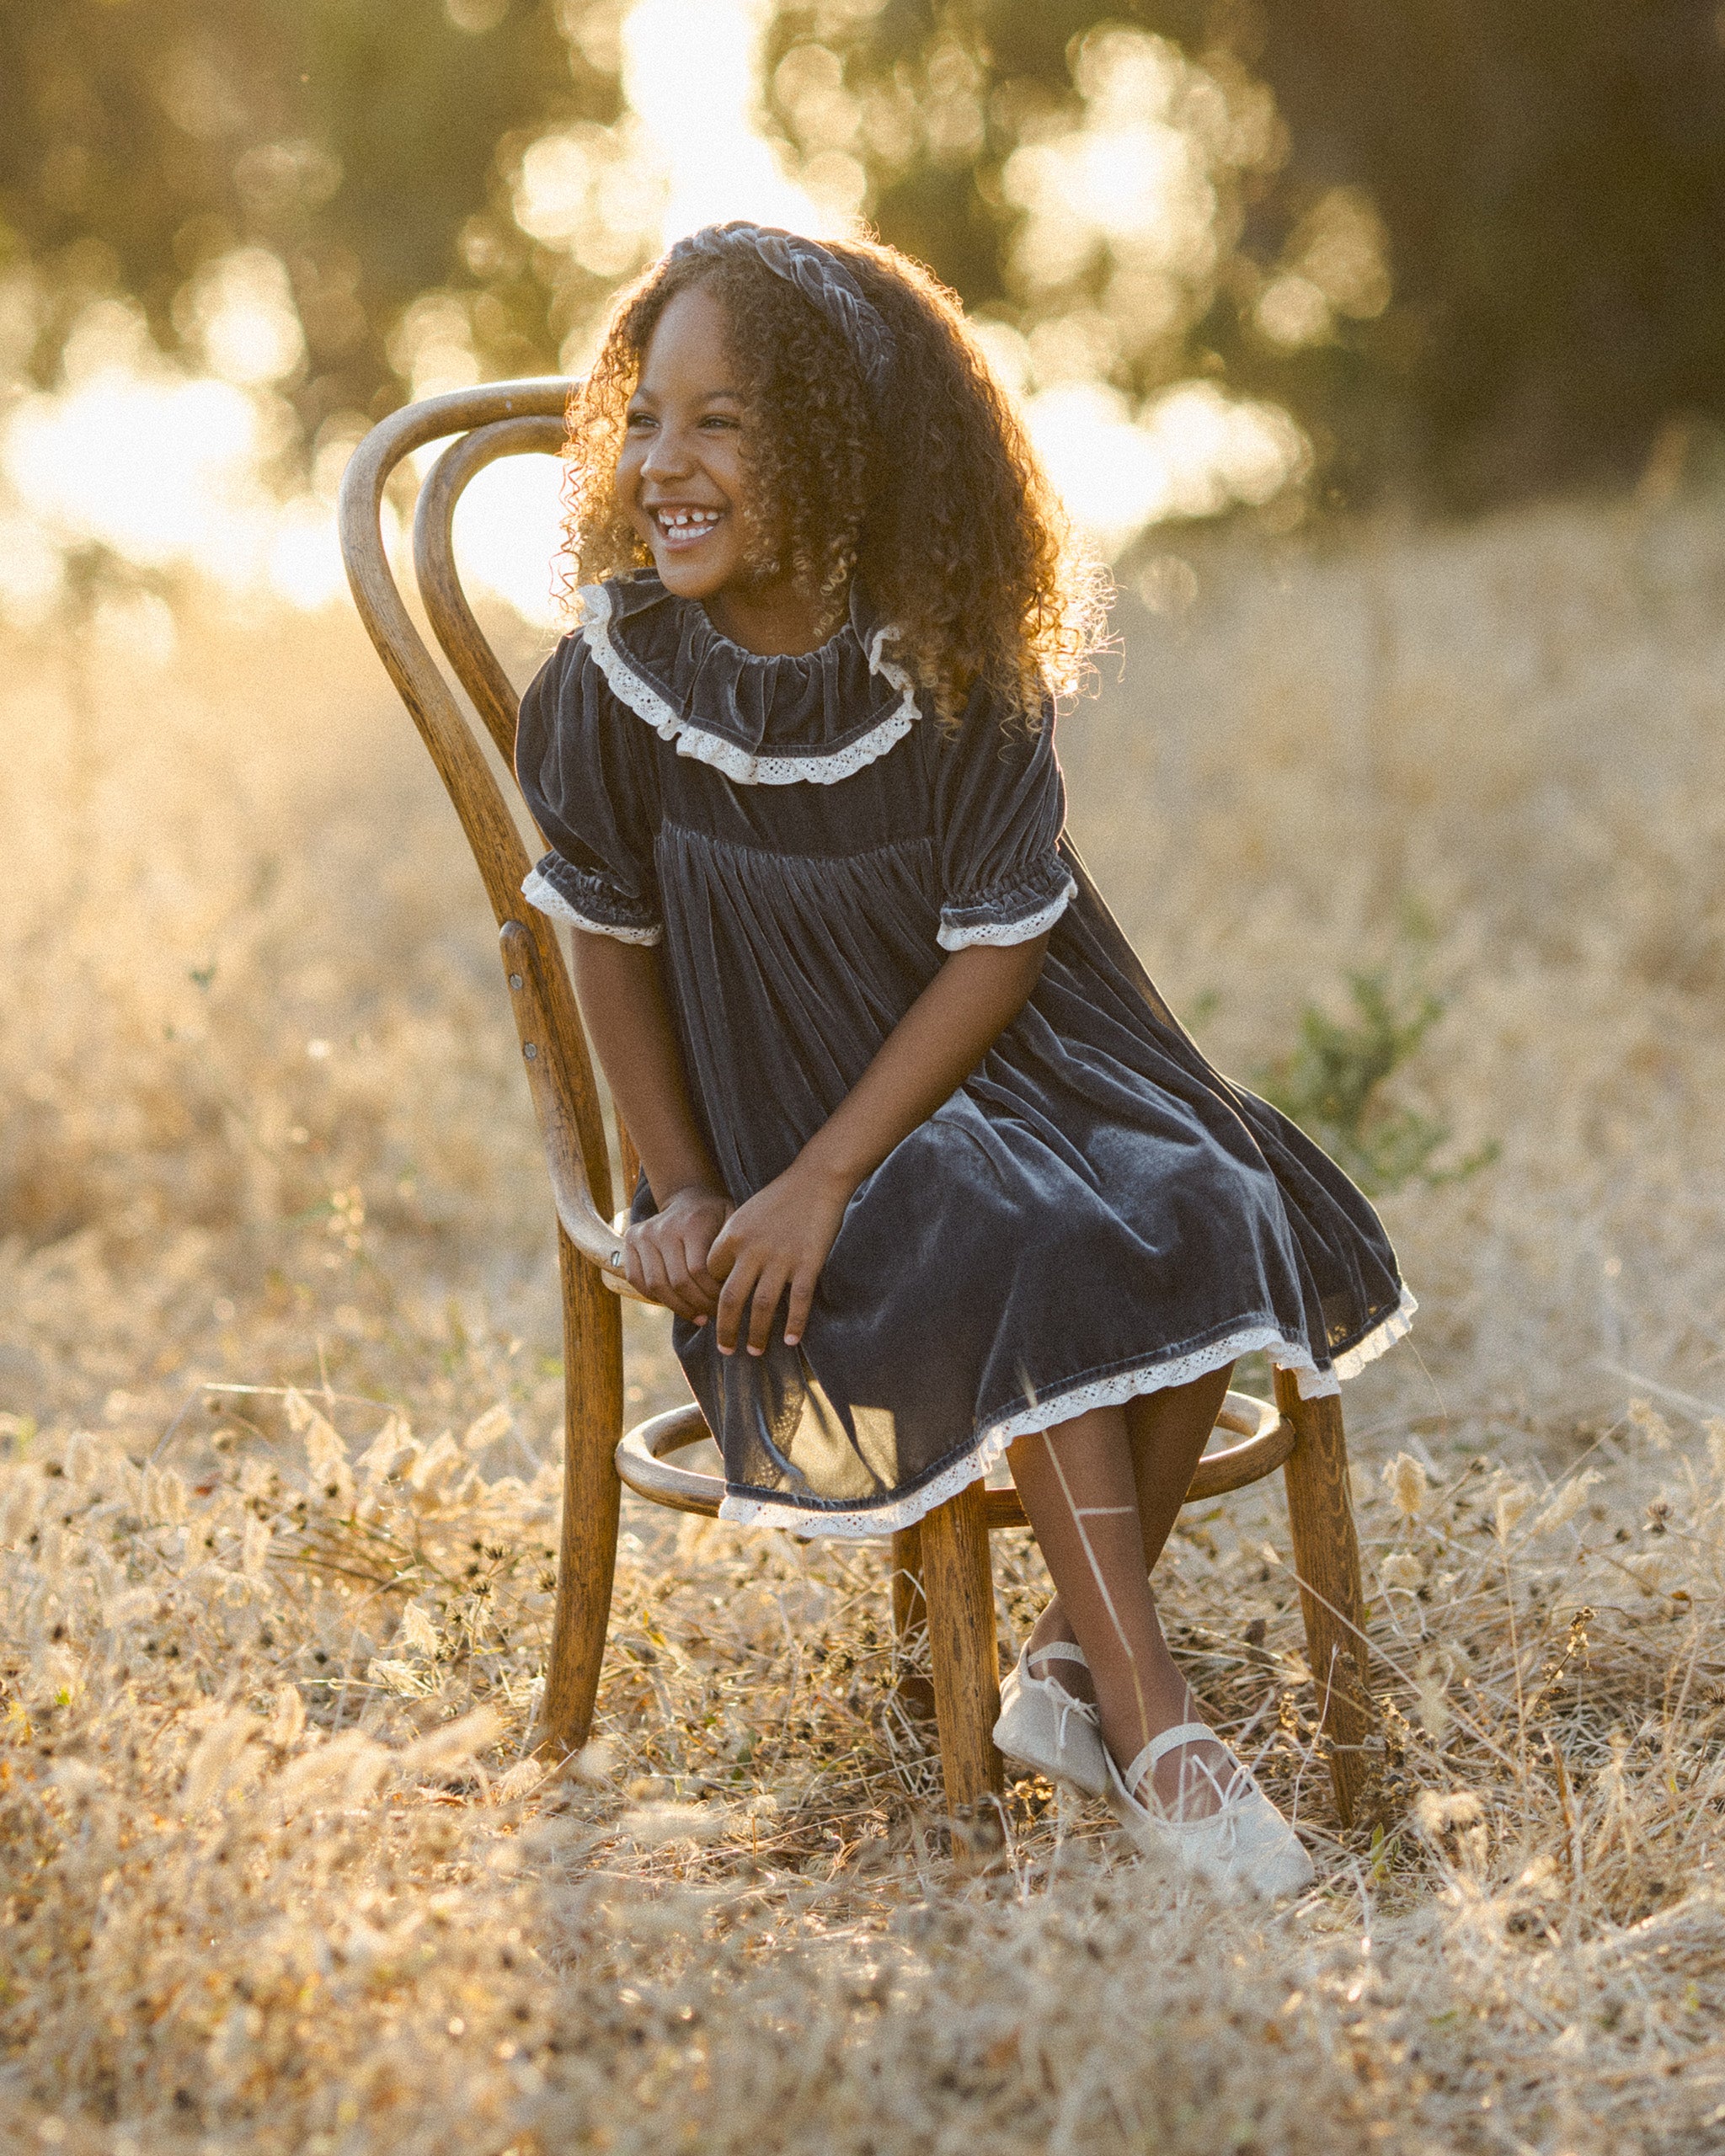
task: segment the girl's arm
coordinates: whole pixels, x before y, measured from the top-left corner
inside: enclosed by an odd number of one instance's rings
[[[615,1099],[641,1155],[659,1213],[628,1230],[625,1257],[631,1284],[697,1323],[716,1315],[718,1346],[729,1353],[743,1337],[751,1354],[764,1353],[774,1310],[788,1287],[788,1345],[801,1339],[821,1269],[851,1197],[861,1182],[966,1079],[1029,998],[1042,969],[1048,936],[1007,947],[973,947],[953,954],[894,1029],[843,1102],[786,1171],[733,1213],[693,1118],[657,950],[577,930],[573,938],[575,980],[582,1013]]]
[[[673,1027],[659,950],[579,930],[573,936],[574,976],[580,1010],[615,1100],[642,1159],[659,1210],[652,1219],[629,1228],[625,1243],[627,1277],[644,1294],[699,1324],[715,1313],[720,1285],[708,1268],[708,1251],[729,1210],[728,1200],[694,1118]]]
[[[724,1283],[715,1309],[717,1343],[727,1353],[745,1337],[750,1354],[764,1353],[773,1314],[787,1288],[791,1291],[784,1339],[796,1345],[806,1325],[816,1285],[850,1198],[862,1181],[967,1078],[1028,1001],[1041,971],[1049,937],[1045,935],[1006,947],[971,946],[952,955],[893,1030],[846,1099],[786,1171],[729,1216],[706,1255],[705,1275]]]

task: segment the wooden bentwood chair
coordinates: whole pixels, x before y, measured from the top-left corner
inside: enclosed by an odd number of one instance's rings
[[[650,1502],[710,1517],[718,1513],[724,1485],[673,1458],[708,1434],[698,1407],[676,1409],[623,1434],[620,1295],[628,1294],[601,1103],[569,977],[552,927],[519,894],[530,863],[505,798],[451,686],[415,627],[392,574],[379,529],[384,485],[403,458],[428,443],[454,436],[420,487],[413,531],[414,563],[423,607],[449,664],[511,771],[519,698],[468,606],[453,560],[451,518],[464,487],[487,465],[511,454],[559,452],[569,382],[546,378],[451,392],[402,409],[372,429],[351,459],[340,492],[340,537],[354,599],[370,635],[418,727],[457,812],[499,923],[502,962],[544,1148],[558,1226],[566,1396],[563,1504],[554,1617],[536,1749],[562,1757],[587,1741],[610,1616],[622,1483]],[[1284,1470],[1306,1638],[1339,1813],[1350,1822],[1365,1791],[1373,1713],[1368,1686],[1360,1574],[1339,1402],[1300,1399],[1290,1377],[1277,1374],[1274,1406],[1231,1391],[1217,1425],[1242,1440],[1200,1460],[1186,1502],[1204,1502]],[[988,1534],[1028,1523],[1016,1492],[973,1485],[894,1538],[894,1619],[900,1640],[927,1621],[946,1798],[955,1814],[985,1802],[1002,1788],[1002,1763],[991,1740],[999,1700],[998,1652]],[[632,1181],[637,1161],[620,1126],[619,1153]]]

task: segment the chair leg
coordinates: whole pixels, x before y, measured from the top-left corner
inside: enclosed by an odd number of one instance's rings
[[[935,1700],[948,1806],[953,1814],[1001,1793],[1004,1786],[1003,1762],[991,1739],[1000,1702],[998,1648],[991,1561],[982,1487],[979,1481],[925,1516],[920,1524],[921,1555],[927,1607]]]
[[[1351,1824],[1366,1790],[1370,1765],[1365,1747],[1377,1721],[1371,1698],[1359,1548],[1349,1494],[1346,1444],[1340,1402],[1335,1396],[1302,1400],[1292,1373],[1275,1373],[1275,1396],[1279,1410],[1295,1427],[1297,1441],[1284,1467],[1295,1561],[1299,1582],[1310,1662],[1318,1690],[1321,1727],[1329,1741],[1331,1773],[1338,1811],[1344,1825]]]
[[[558,1760],[584,1745],[590,1733],[606,1636],[615,1566],[621,1491],[613,1455],[622,1431],[622,1369],[620,1303],[601,1285],[595,1270],[559,1232],[566,1401],[563,1512],[556,1599],[543,1702],[531,1745],[534,1751]]]
[[[909,1664],[917,1636],[927,1632],[927,1607],[923,1584],[921,1524],[895,1533],[892,1539],[892,1604],[894,1630],[900,1662],[900,1671],[895,1689],[905,1711],[921,1720],[932,1719],[935,1713],[934,1691],[930,1678]]]

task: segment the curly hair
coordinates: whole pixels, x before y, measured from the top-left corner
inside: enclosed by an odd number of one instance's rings
[[[1031,725],[1039,722],[1047,700],[1075,693],[1102,638],[1108,585],[1105,572],[1082,555],[1019,423],[953,296],[922,268],[887,245],[856,241],[829,243],[891,330],[897,354],[884,393],[871,400],[852,348],[810,301],[748,250],[660,262],[617,300],[595,366],[570,396],[565,484],[566,541],[576,583],[592,582],[651,561],[614,489],[627,411],[653,331],[672,297],[698,283],[711,288],[724,308],[745,409],[744,454],[773,529],[750,534],[751,558],[788,573],[830,627],[840,620],[853,574],[896,634],[896,651],[948,727],[979,686]]]

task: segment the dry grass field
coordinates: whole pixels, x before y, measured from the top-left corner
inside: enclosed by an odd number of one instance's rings
[[[1310,1833],[1322,1884],[1280,1912],[1217,1899],[1137,1864],[1104,1817],[1021,1782],[1006,1860],[979,1870],[949,1849],[927,1731],[898,1706],[879,1550],[805,1548],[629,1506],[597,1741],[553,1778],[521,1758],[548,1610],[561,1404],[550,1215],[483,897],[421,749],[350,620],[187,617],[171,654],[109,615],[83,636],[13,645],[0,686],[0,935],[7,985],[0,1079],[0,2148],[123,2156],[552,2156],[552,2152],[1299,2152],[1725,2149],[1725,525],[1710,500],[1530,509],[1470,530],[1204,544],[1158,563],[1121,611],[1124,660],[1063,731],[1077,839],[1162,986],[1223,1067],[1245,1076],[1288,1052],[1306,1003],[1343,1014],[1348,973],[1384,967],[1446,1008],[1386,1094],[1451,1129],[1439,1167],[1495,1144],[1490,1165],[1384,1199],[1422,1319],[1348,1394],[1387,1746],[1380,1817],[1343,1834],[1330,1810],[1274,1488],[1188,1516],[1165,1563],[1164,1603],[1206,1705]],[[644,1414],[681,1387],[657,1324],[632,1312],[630,1401]],[[1039,1570],[1023,1536],[997,1539],[1003,1633],[1028,1621]]]

